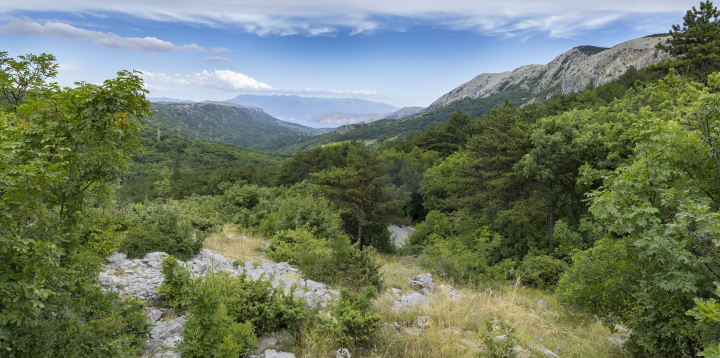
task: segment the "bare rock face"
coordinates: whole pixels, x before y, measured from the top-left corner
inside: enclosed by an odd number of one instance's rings
[[[590,84],[601,85],[617,79],[631,66],[639,69],[666,59],[670,56],[665,52],[655,49],[655,45],[660,41],[664,41],[669,37],[650,37],[630,40],[607,49],[589,46],[578,47],[564,53],[545,65],[526,65],[511,71],[499,73],[483,73],[439,98],[428,108],[436,108],[464,98],[483,98],[506,90],[519,88],[529,92],[524,102],[514,105],[529,104],[543,95],[547,98],[559,90],[567,93],[580,91]]]
[[[432,276],[430,273],[426,273],[414,277],[409,283],[411,289],[420,291],[426,289],[432,292],[435,286],[434,285]]]
[[[401,311],[406,310],[412,310],[417,307],[430,304],[431,300],[427,297],[418,292],[412,292],[399,298],[394,302],[393,306],[393,310]]]

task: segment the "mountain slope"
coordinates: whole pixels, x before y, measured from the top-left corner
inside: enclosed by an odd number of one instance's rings
[[[201,103],[152,103],[151,108],[154,118],[147,120],[149,124],[164,128],[160,130],[160,135],[168,130],[185,133],[197,138],[236,144],[247,147],[285,136],[318,134],[327,131],[302,126],[297,124],[282,121],[269,115],[261,109],[222,102],[203,102]]]
[[[580,46],[564,53],[545,65],[526,65],[511,71],[499,73],[483,73],[439,98],[428,107],[437,108],[464,98],[484,98],[497,94],[514,90],[522,92],[525,96],[518,104],[530,103],[538,99],[544,99],[561,89],[563,93],[578,92],[590,84],[601,85],[616,79],[632,66],[638,69],[662,61],[670,56],[666,53],[655,49],[655,45],[668,37],[646,37],[627,41],[610,48],[604,48],[592,46]]]
[[[350,113],[332,112],[327,112],[308,120],[314,123],[334,124],[341,125],[359,123],[368,123],[383,119],[398,119],[408,117],[423,111],[426,108],[420,107],[405,107],[392,113],[369,114]]]
[[[330,98],[308,97],[281,95],[240,95],[232,99],[225,101],[242,105],[261,108],[271,115],[282,120],[295,121],[299,121],[303,122],[327,112],[336,112],[365,114],[384,113],[393,112],[400,108],[390,105],[361,99],[349,98]]]

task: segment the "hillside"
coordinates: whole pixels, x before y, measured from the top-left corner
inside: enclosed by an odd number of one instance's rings
[[[658,52],[654,47],[657,42],[667,37],[652,36],[628,41],[610,48],[604,48],[592,46],[580,46],[562,54],[546,65],[526,65],[515,70],[496,74],[482,74],[441,97],[420,114],[394,121],[381,120],[371,123],[340,126],[335,132],[311,137],[293,137],[278,139],[256,146],[259,149],[284,152],[293,152],[332,143],[350,140],[361,140],[371,143],[380,143],[391,140],[401,139],[418,132],[429,125],[436,125],[447,122],[453,112],[460,111],[473,116],[482,116],[508,99],[517,107],[549,99],[554,93],[577,93],[591,84],[598,88],[598,92],[605,91],[606,100],[612,100],[614,85],[626,88],[632,85],[635,79],[639,79],[636,69],[660,62],[668,57],[666,53]],[[627,73],[626,78],[620,80],[622,75]],[[622,84],[616,84],[619,79]]]
[[[361,123],[368,123],[383,119],[396,119],[405,118],[419,113],[425,109],[422,107],[405,107],[390,113],[369,114],[353,113],[331,112],[327,112],[312,118],[309,122],[318,123],[341,125]]]
[[[370,114],[387,113],[396,111],[400,108],[388,104],[353,98],[328,98],[291,96],[287,95],[240,95],[225,101],[246,106],[261,108],[274,117],[287,121],[308,122],[313,118],[328,112],[354,113],[361,114]]]
[[[592,84],[598,86],[615,80],[629,68],[634,67],[639,69],[661,61],[669,57],[667,53],[657,50],[655,45],[669,37],[644,37],[627,41],[610,48],[590,46],[579,46],[558,56],[546,65],[533,64],[520,67],[514,70],[500,73],[483,73],[439,98],[428,107],[437,108],[464,98],[487,98],[493,95],[517,91],[524,95],[517,104],[529,103],[538,99],[545,99],[560,89],[564,93],[577,92]]]
[[[282,121],[271,116],[261,109],[223,102],[181,103],[153,103],[151,107],[153,118],[148,120],[148,124],[160,127],[160,136],[168,130],[184,133],[196,138],[231,143],[247,147],[265,142],[279,137],[297,135],[310,135],[324,132],[324,130],[311,128],[292,123]]]

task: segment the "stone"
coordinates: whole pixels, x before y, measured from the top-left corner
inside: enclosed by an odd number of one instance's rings
[[[392,308],[399,311],[415,309],[416,307],[430,304],[432,301],[427,297],[418,292],[412,292],[399,298],[394,302]]]
[[[270,349],[268,349],[264,354],[262,357],[265,358],[295,358],[295,355],[291,353],[283,352],[278,352],[274,350]]]
[[[415,323],[416,325],[417,326],[424,329],[425,328],[432,326],[432,324],[428,316],[418,316],[416,319]]]
[[[622,334],[630,334],[630,330],[618,324],[614,324],[614,327],[616,331]]]
[[[422,335],[424,332],[424,330],[420,328],[414,327],[405,327],[405,332],[410,335],[417,336]]]
[[[442,330],[440,331],[443,333],[450,334],[454,334],[460,336],[464,335],[463,334],[462,330],[460,328],[456,327],[450,327]]]
[[[155,323],[162,316],[162,312],[160,310],[153,308],[151,308],[146,314],[146,315],[150,321],[150,322]]]
[[[430,291],[434,291],[434,286],[432,276],[430,273],[426,273],[414,277],[409,283],[410,288],[419,291],[426,287]]]
[[[252,261],[245,261],[244,263],[244,267],[249,269],[253,269],[255,268],[254,266],[254,262]]]
[[[106,274],[105,272],[101,272],[99,276],[100,278],[100,284],[103,286],[107,286],[114,287],[121,279],[115,276]]]
[[[622,347],[626,341],[620,338],[612,337],[608,338],[609,342],[619,347]]]
[[[343,348],[336,350],[334,353],[336,358],[351,358],[351,355],[348,349]]]
[[[420,290],[420,293],[425,296],[432,296],[432,293],[428,288],[424,288]]]
[[[393,296],[398,296],[401,292],[401,290],[397,288],[393,287],[391,287],[390,290]]]
[[[398,269],[393,269],[392,272],[394,274],[402,274],[402,271]]]
[[[327,289],[327,285],[326,285],[322,283],[310,280],[306,280],[305,283],[305,287],[306,287],[312,290],[312,291],[323,290]]]
[[[548,307],[549,303],[546,301],[541,299],[537,302],[537,306],[542,307]]]
[[[559,358],[557,354],[546,348],[538,345],[530,344],[529,347],[531,350],[539,353],[546,357],[555,358]]]
[[[267,338],[263,338],[259,339],[259,342],[256,348],[259,353],[264,353],[267,349],[275,347],[275,346],[278,342],[276,338],[272,337],[265,337]]]

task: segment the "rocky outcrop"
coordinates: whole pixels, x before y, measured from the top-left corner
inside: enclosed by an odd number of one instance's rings
[[[511,89],[521,89],[528,92],[524,102],[515,105],[533,102],[540,95],[550,96],[557,90],[561,90],[565,93],[580,91],[590,84],[602,85],[618,78],[630,67],[640,68],[657,63],[669,57],[667,53],[654,48],[659,41],[665,41],[666,37],[647,37],[627,41],[607,49],[585,46],[578,47],[564,53],[545,65],[526,65],[511,71],[499,73],[484,73],[444,95],[431,104],[429,108],[435,108],[465,98],[482,98]]]
[[[106,267],[100,274],[99,281],[106,291],[115,291],[122,297],[136,297],[147,301],[151,306],[145,314],[153,324],[149,339],[146,343],[146,357],[159,358],[174,358],[182,356],[173,350],[182,339],[180,335],[186,316],[173,317],[164,309],[151,308],[159,304],[161,297],[156,290],[164,280],[160,270],[162,260],[170,255],[160,252],[148,253],[143,259],[128,260],[125,254],[115,253],[108,258]],[[286,294],[292,293],[295,298],[305,297],[305,306],[309,308],[324,307],[332,303],[339,296],[339,292],[331,289],[323,283],[297,278],[299,271],[286,263],[275,263],[265,260],[257,262],[247,261],[241,266],[236,266],[234,260],[208,250],[201,250],[199,254],[187,262],[179,262],[195,277],[214,271],[228,271],[232,277],[245,273],[250,280],[270,280],[273,287],[281,287]],[[278,352],[267,348],[261,357],[269,358],[273,357],[284,358],[295,357],[290,353]],[[278,343],[277,337],[271,337]],[[275,344],[265,347],[270,348]]]

